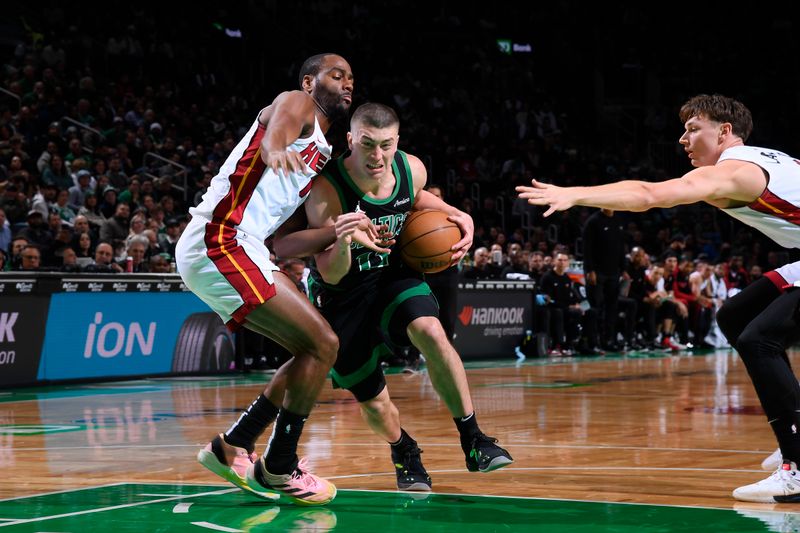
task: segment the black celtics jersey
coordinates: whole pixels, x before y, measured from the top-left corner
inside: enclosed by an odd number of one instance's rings
[[[405,152],[398,150],[392,162],[392,170],[396,182],[392,193],[384,199],[371,198],[359,189],[348,173],[344,165],[346,154],[328,165],[323,172],[338,194],[343,213],[361,211],[376,225],[388,224],[389,231],[394,232],[396,239],[406,218],[414,203],[414,190],[412,176]],[[376,281],[392,262],[392,267],[398,260],[392,257],[394,254],[379,253],[368,249],[355,242],[351,244],[351,268],[335,287],[324,283],[318,271],[312,268],[311,282],[333,290],[348,290],[354,287]]]

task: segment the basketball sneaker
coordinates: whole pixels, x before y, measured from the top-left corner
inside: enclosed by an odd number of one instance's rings
[[[762,461],[761,465],[761,469],[767,471],[773,471],[779,467],[783,463],[782,458],[782,454],[780,448],[777,448],[772,454]]]
[[[420,456],[423,451],[414,443],[402,450],[398,450],[392,449],[392,459],[396,470],[397,484],[398,489],[409,491],[430,491],[432,486],[431,479],[423,465]]]
[[[198,462],[213,473],[252,495],[266,500],[275,501],[279,499],[279,494],[261,489],[255,490],[247,484],[246,475],[247,469],[259,458],[256,453],[249,454],[245,449],[230,445],[225,442],[222,434],[218,434],[214,439],[198,452],[197,457]]]
[[[470,448],[470,452],[466,458],[466,467],[471,472],[489,472],[503,467],[512,463],[513,459],[509,453],[504,449],[495,444],[497,439],[489,437],[482,433],[478,433],[473,437]]]
[[[246,480],[251,490],[262,491],[266,490],[279,492],[298,505],[325,505],[334,499],[337,493],[336,488],[332,483],[307,471],[305,458],[301,459],[294,471],[288,474],[272,474],[268,472],[262,456],[247,469]]]
[[[740,487],[734,490],[732,494],[736,500],[761,503],[783,503],[800,502],[800,477],[798,473],[796,464],[792,462],[784,462],[775,472],[765,479],[758,482]]]
[[[661,345],[662,349],[669,350],[675,352],[687,349],[687,346],[677,342],[670,336],[665,335],[661,341]]]

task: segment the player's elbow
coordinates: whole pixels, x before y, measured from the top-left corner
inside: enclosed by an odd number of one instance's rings
[[[338,285],[338,284],[344,276],[342,275],[333,274],[329,272],[325,273],[320,272],[320,276],[325,283],[329,285]]]
[[[639,212],[646,211],[655,207],[660,207],[661,200],[659,197],[658,190],[651,183],[643,182],[637,191],[635,191],[628,197],[632,205],[629,210]]]
[[[292,257],[291,251],[291,245],[284,239],[277,236],[273,240],[272,247],[274,252],[277,257],[281,258],[285,258]]]
[[[317,266],[320,276],[325,283],[331,285],[336,285],[339,283],[346,273],[346,271],[342,272],[338,269],[334,268],[328,268],[322,264],[318,260]]]

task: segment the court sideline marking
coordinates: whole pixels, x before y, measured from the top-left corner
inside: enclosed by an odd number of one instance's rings
[[[208,492],[190,495],[181,495],[154,500],[139,502],[86,510],[70,513],[25,519],[20,519],[9,522],[1,523],[0,528],[9,526],[37,522],[82,515],[135,507],[160,503],[182,499],[223,494],[241,490],[236,488]],[[98,487],[89,487],[70,491],[60,491],[63,492],[76,492],[80,490],[90,490]],[[32,495],[25,498],[33,498],[41,495]],[[118,483],[114,485],[124,485],[127,483]]]
[[[690,448],[654,447],[636,446],[592,445],[542,444],[527,444],[510,441],[508,445],[520,448],[538,448],[547,449],[551,448],[585,450],[631,450],[636,451],[722,453],[743,454],[761,454],[770,453],[775,450],[744,450],[724,449]],[[73,446],[26,447],[13,448],[16,451],[24,451],[31,452],[100,449],[106,450],[121,449],[195,448],[201,448],[207,443],[198,443],[196,444],[172,444],[138,445]],[[378,444],[364,443],[330,442],[329,446],[350,447],[369,447],[378,446]],[[429,447],[453,447],[458,445],[446,443],[432,443],[428,442],[423,445]]]

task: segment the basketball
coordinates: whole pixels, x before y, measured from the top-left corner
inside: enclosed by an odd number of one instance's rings
[[[436,210],[413,211],[406,219],[398,238],[398,249],[405,264],[416,271],[426,273],[437,273],[449,267],[452,254],[451,247],[462,238],[461,231],[455,223],[447,219],[447,213]]]

